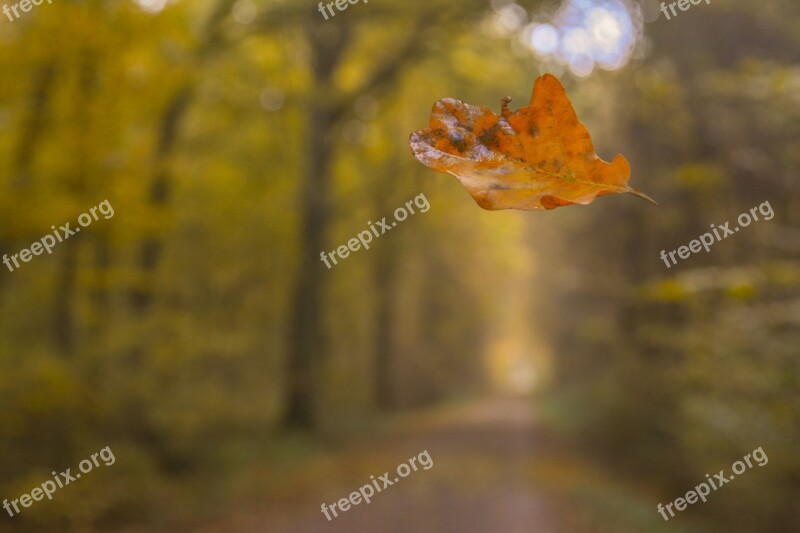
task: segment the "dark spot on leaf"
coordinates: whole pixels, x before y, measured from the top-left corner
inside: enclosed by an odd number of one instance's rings
[[[451,133],[449,139],[451,145],[455,148],[458,153],[463,153],[467,150],[468,146],[466,140],[456,133]]]
[[[487,129],[479,135],[478,139],[480,143],[490,148],[499,148],[499,139],[497,138],[497,134],[500,128],[499,123],[498,123]]]

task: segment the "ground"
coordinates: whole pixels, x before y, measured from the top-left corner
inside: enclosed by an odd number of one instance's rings
[[[307,466],[306,471],[293,473],[295,481],[266,501],[245,506],[219,521],[202,528],[202,532],[349,533],[516,533],[658,531],[665,527],[652,504],[636,494],[637,490],[617,487],[605,475],[542,445],[530,399],[494,398],[400,419],[388,433],[347,446]],[[416,456],[426,449],[434,464],[429,470],[420,469],[374,496],[370,504],[361,503],[329,521],[321,511],[321,504],[339,500],[388,470],[394,479],[396,466]],[[686,531],[681,524],[670,524],[670,531]]]

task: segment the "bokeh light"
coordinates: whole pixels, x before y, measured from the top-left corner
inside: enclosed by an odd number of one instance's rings
[[[560,38],[559,33],[556,28],[549,24],[538,24],[532,28],[529,44],[537,53],[544,55],[550,54],[554,52],[558,49]]]
[[[627,64],[642,33],[642,18],[639,6],[626,0],[566,0],[552,17],[540,17],[526,27],[521,34],[522,43],[539,56],[567,66],[574,75],[582,77],[590,75],[597,67],[607,70],[616,70]]]
[[[257,15],[257,7],[252,0],[239,0],[233,5],[232,12],[234,20],[241,24],[249,24],[254,21]]]
[[[156,14],[162,11],[165,7],[167,3],[167,0],[135,0],[136,4],[145,11],[152,14]]]

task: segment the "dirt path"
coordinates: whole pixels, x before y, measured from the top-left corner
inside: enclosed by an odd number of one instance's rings
[[[332,458],[326,466],[316,468],[316,479],[306,485],[306,491],[282,496],[283,502],[272,502],[258,509],[243,512],[206,531],[301,533],[340,532],[357,533],[548,533],[555,530],[545,505],[528,480],[533,459],[535,434],[532,414],[527,401],[516,399],[492,399],[447,412],[412,425],[376,443],[365,444]],[[371,503],[354,506],[331,521],[326,520],[320,509],[322,502],[333,503],[368,482],[370,474],[377,478],[386,471],[396,478],[395,467],[427,449],[434,465],[428,470],[420,469],[374,496]]]

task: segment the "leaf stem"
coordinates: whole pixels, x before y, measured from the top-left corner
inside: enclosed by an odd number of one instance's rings
[[[659,205],[658,202],[653,199],[644,193],[636,189],[631,189],[627,191],[628,193],[645,200],[653,204],[654,205]]]

